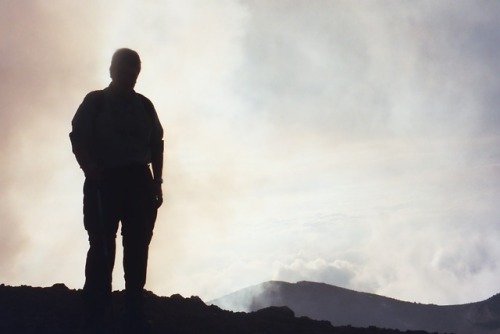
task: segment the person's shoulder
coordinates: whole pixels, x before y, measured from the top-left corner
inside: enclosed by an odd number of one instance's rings
[[[144,103],[150,108],[154,109],[154,106],[151,100],[144,95],[136,92],[136,93],[140,100]]]
[[[141,100],[146,101],[150,103],[152,103],[150,99],[144,95],[140,93],[136,92],[136,94]]]
[[[87,93],[85,98],[93,99],[101,97],[105,94],[105,90],[103,89],[99,90],[95,90],[88,93]]]
[[[93,115],[100,110],[104,100],[104,90],[95,90],[86,94],[84,98],[77,111],[77,114],[82,116],[85,115]]]
[[[105,90],[95,90],[86,94],[83,103],[95,103],[101,100],[103,97],[105,93]]]

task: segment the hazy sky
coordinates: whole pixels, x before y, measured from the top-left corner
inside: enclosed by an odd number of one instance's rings
[[[166,131],[165,202],[160,213],[151,248],[147,288],[160,295],[198,295],[207,300],[268,280],[311,280],[421,303],[451,304],[481,300],[500,292],[500,80],[500,2],[492,0],[352,1],[301,0],[213,1],[134,1],[0,0],[0,244],[0,283],[48,286],[61,281],[73,289],[83,287],[87,237],[82,221],[82,174],[72,154],[68,136],[72,117],[87,92],[109,85],[109,59],[116,48],[131,47],[140,53],[144,65],[136,90],[152,99]],[[115,289],[124,288],[119,252],[115,272]]]

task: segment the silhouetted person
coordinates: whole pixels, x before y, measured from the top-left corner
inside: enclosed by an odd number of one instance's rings
[[[129,322],[128,326],[140,326],[143,320],[142,308],[143,290],[146,279],[148,252],[158,209],[162,202],[163,130],[153,105],[149,99],[133,90],[141,68],[141,63],[138,53],[129,49],[119,49],[113,55],[110,70],[111,83],[107,88],[89,93],[79,107],[72,121],[72,131],[70,135],[74,154],[85,175],[83,208],[85,228],[88,232],[89,246],[85,269],[85,282],[83,294],[87,326],[101,326],[104,322],[111,303],[112,277],[116,246],[115,240],[120,221],[123,240],[123,263],[125,280],[126,310],[125,319]]]

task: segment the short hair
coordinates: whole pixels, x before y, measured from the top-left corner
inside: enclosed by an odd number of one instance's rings
[[[110,69],[111,73],[112,72],[120,67],[125,64],[130,66],[137,67],[140,71],[141,65],[141,61],[138,53],[131,49],[125,48],[121,48],[116,50],[112,57]]]

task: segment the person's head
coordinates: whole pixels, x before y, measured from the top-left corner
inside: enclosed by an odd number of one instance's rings
[[[132,91],[134,88],[137,79],[141,69],[141,63],[140,58],[137,52],[133,50],[126,48],[121,48],[116,51],[113,55],[110,68],[110,76],[112,80],[114,85],[119,89],[125,91]]]

